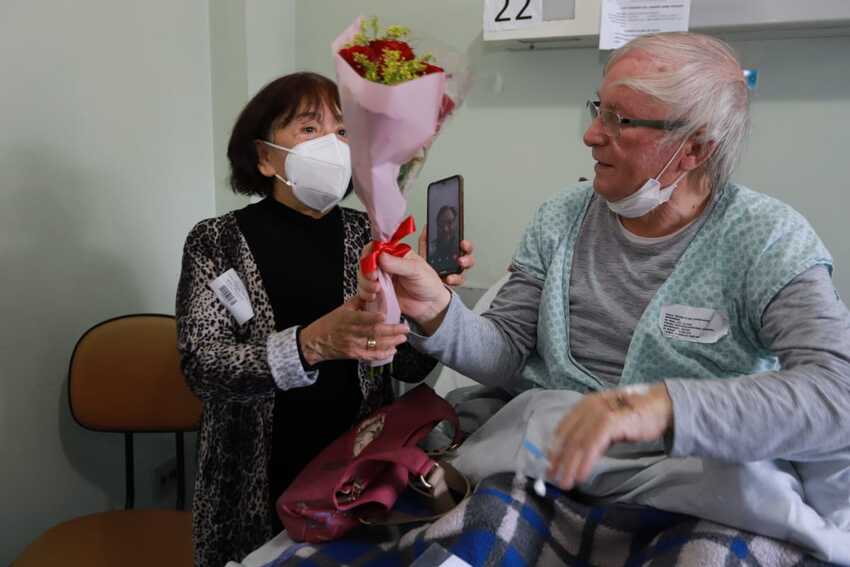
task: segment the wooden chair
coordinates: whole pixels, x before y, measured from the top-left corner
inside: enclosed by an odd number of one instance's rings
[[[126,510],[103,512],[73,519],[51,528],[27,547],[14,563],[14,567],[138,566],[192,566],[191,513],[185,510],[184,432],[198,430],[202,404],[188,389],[179,363],[174,317],[165,315],[128,315],[102,322],[85,332],[76,344],[70,363],[68,381],[71,413],[78,425],[93,431],[123,433],[125,438]],[[175,432],[178,484],[176,509],[134,509],[134,478],[133,433]]]

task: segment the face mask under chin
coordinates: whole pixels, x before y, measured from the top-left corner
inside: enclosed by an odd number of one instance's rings
[[[656,176],[646,180],[638,190],[624,198],[616,201],[606,201],[607,205],[611,211],[625,218],[638,218],[647,214],[670,199],[675,188],[688,172],[683,172],[675,181],[666,187],[662,188],[659,179],[664,173],[684,146],[686,140],[684,140],[661,169]]]

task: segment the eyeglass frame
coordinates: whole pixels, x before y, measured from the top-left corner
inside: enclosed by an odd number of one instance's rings
[[[586,106],[591,116],[591,120],[595,120],[600,117],[604,113],[615,117],[616,132],[609,132],[606,126],[605,120],[600,118],[602,123],[603,129],[611,136],[615,137],[619,134],[621,126],[643,127],[671,131],[683,127],[686,123],[682,121],[656,120],[648,119],[625,118],[615,111],[601,108],[601,101],[589,99],[586,102]]]

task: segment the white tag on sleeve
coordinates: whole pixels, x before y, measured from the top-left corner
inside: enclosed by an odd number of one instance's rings
[[[219,301],[224,305],[235,319],[240,326],[252,318],[254,314],[247,291],[243,283],[234,269],[231,268],[213,280],[210,281],[208,285],[214,292]]]
[[[727,317],[714,309],[693,307],[685,305],[674,304],[662,306],[659,322],[662,333],[665,337],[677,340],[702,343],[715,343],[729,332],[729,325]]]

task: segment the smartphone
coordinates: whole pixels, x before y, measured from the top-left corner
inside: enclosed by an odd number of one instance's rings
[[[442,276],[461,273],[462,269],[456,261],[461,254],[460,243],[463,238],[463,179],[461,175],[455,175],[450,177],[430,183],[427,190],[427,262]]]

